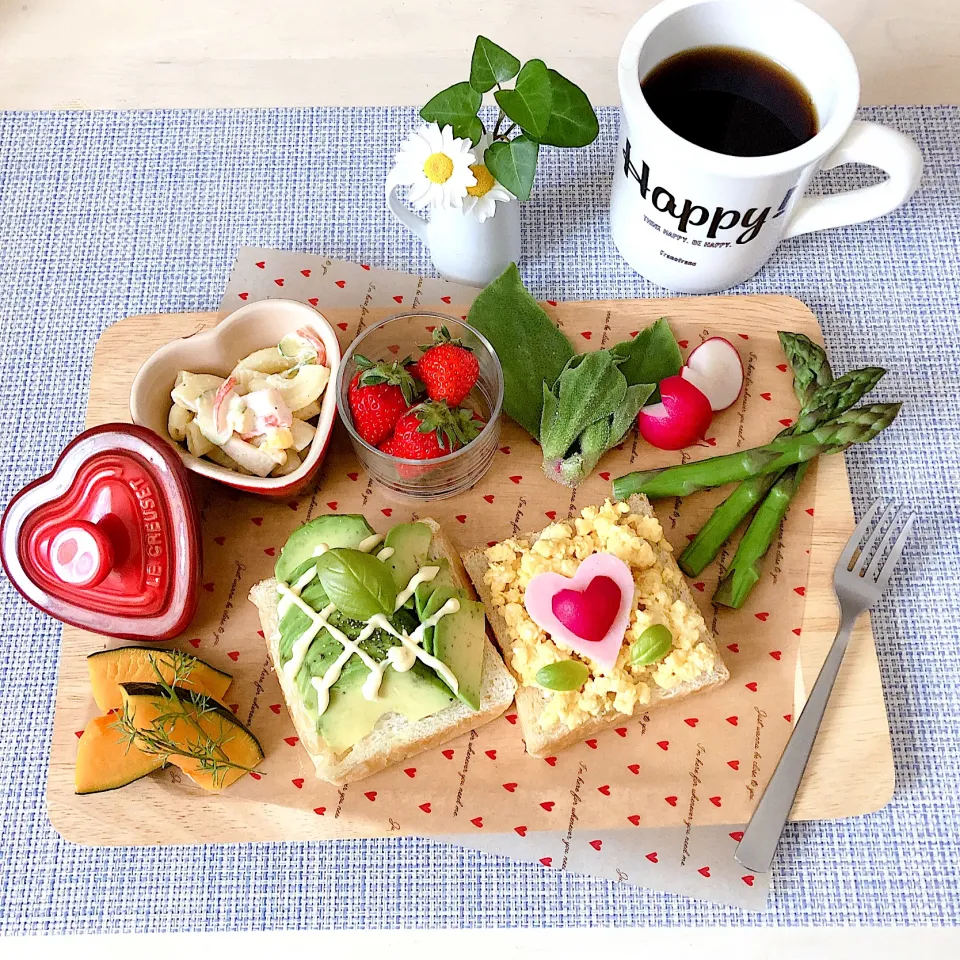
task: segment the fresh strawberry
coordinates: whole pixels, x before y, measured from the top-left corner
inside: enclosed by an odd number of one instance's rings
[[[433,343],[420,348],[423,352],[415,367],[415,373],[425,384],[429,399],[437,401],[445,401],[451,407],[458,407],[472,390],[479,376],[479,361],[470,349],[457,339],[452,339],[446,326],[441,326],[433,332]]]
[[[414,401],[419,385],[408,369],[410,358],[392,363],[382,362],[375,363],[357,354],[355,360],[359,369],[348,387],[348,398],[354,426],[362,438],[372,445],[377,445],[391,434],[397,421],[409,410]]]
[[[484,422],[475,418],[474,411],[464,408],[451,409],[444,401],[427,400],[421,403],[402,416],[396,424],[393,435],[385,452],[401,458],[423,460],[433,459],[447,455],[468,443],[478,435],[484,426]]]

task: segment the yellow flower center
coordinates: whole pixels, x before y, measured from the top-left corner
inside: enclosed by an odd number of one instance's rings
[[[476,179],[476,185],[467,188],[468,195],[478,198],[483,196],[493,188],[495,181],[486,166],[482,164],[474,164],[469,167]]]
[[[453,173],[454,167],[453,161],[444,153],[438,152],[430,155],[423,164],[423,171],[426,177],[432,182],[438,184],[442,184],[449,180]]]

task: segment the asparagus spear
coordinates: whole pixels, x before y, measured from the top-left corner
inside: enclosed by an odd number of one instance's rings
[[[714,602],[735,608],[741,607],[761,574],[758,564],[769,548],[779,529],[791,501],[798,491],[810,462],[803,462],[784,471],[774,484],[755,515],[741,540],[734,558],[724,577],[714,594]]]
[[[714,559],[724,543],[779,479],[776,474],[763,474],[744,481],[716,509],[678,559],[679,566],[690,576],[696,576]],[[882,368],[870,367],[848,373],[814,390],[801,410],[796,423],[779,434],[778,438],[805,433],[843,414],[874,388],[885,372]],[[799,373],[794,377],[798,393],[803,389],[800,385],[801,377]]]
[[[787,467],[807,461],[818,455],[838,453],[853,443],[867,442],[892,423],[900,409],[900,403],[870,405],[851,410],[805,434],[779,437],[767,445],[682,465],[649,471],[637,471],[616,479],[613,485],[615,499],[625,500],[635,493],[643,493],[652,499],[674,496],[685,496],[708,488],[739,481],[763,474],[782,472]]]
[[[778,337],[792,371],[794,389],[801,407],[806,406],[814,392],[819,388],[832,382],[833,378],[831,370],[825,351],[818,345],[802,334],[779,331]]]

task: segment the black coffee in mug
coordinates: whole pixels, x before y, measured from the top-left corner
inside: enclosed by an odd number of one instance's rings
[[[806,89],[790,72],[764,55],[741,48],[717,45],[692,48],[671,56],[654,67],[641,81],[642,93],[654,114],[677,135],[705,149],[732,156],[753,157],[782,153],[805,143],[818,133],[818,119],[816,109]]]

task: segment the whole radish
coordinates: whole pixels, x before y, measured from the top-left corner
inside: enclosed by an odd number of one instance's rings
[[[680,375],[665,378],[659,386],[662,401],[642,408],[638,416],[638,426],[641,436],[650,444],[661,449],[674,450],[688,446],[703,438],[712,420],[711,404],[704,393]]]

